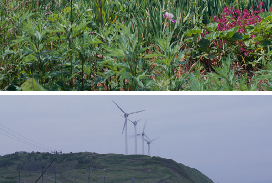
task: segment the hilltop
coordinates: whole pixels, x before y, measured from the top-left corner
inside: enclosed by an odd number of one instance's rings
[[[43,177],[43,182],[55,182],[55,169],[57,173],[57,182],[67,183],[72,182],[82,183],[87,183],[90,175],[90,182],[105,182],[110,182],[114,183],[119,182],[135,182],[156,183],[169,182],[192,183],[213,183],[213,181],[196,169],[184,165],[173,160],[159,157],[152,157],[145,155],[132,155],[110,154],[100,154],[88,152],[71,153],[63,154],[55,154],[35,152],[28,153],[26,152],[15,152],[17,153],[0,156],[0,183],[18,183],[19,170],[20,168],[20,182],[31,183],[36,181],[40,175],[42,170],[42,164],[46,168],[51,163],[54,158],[56,158]],[[92,168],[90,173],[89,171],[91,166]],[[41,178],[38,182],[42,182]]]

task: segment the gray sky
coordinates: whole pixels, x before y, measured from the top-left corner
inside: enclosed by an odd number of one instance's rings
[[[250,95],[226,95],[222,96],[198,95],[78,95],[41,95],[35,96],[21,95],[10,95],[6,96],[0,95],[1,106],[0,137],[0,155],[9,154],[18,151],[32,151],[47,152],[45,150],[14,140],[15,136],[34,144],[31,140],[48,147],[53,150],[61,150],[65,153],[74,152],[94,152],[102,154],[109,153],[125,154],[125,137],[122,133],[124,122],[121,112],[112,101],[113,100],[127,113],[142,110],[147,111],[130,115],[128,119],[135,120],[143,119],[137,124],[137,132],[141,133],[145,121],[149,120],[145,130],[147,136],[152,139],[161,136],[151,144],[151,155],[174,160],[187,166],[197,169],[217,183],[272,183],[272,170],[272,144],[272,117],[271,112],[272,96]],[[134,154],[134,138],[128,138],[128,154]],[[128,135],[134,135],[133,123],[129,122],[128,127]],[[138,138],[138,153],[142,152],[141,138]],[[145,142],[145,155],[148,148]]]

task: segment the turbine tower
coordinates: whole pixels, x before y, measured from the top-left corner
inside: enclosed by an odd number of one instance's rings
[[[128,119],[130,121],[133,123],[135,131],[135,154],[137,154],[137,132],[136,128],[137,124],[141,119],[137,121],[134,121],[134,122]]]
[[[154,138],[156,139],[151,140],[145,135],[147,138],[148,139],[143,139],[146,141],[148,145],[148,156],[150,156],[150,144],[155,140],[159,138],[160,137]]]
[[[122,108],[121,108],[112,100],[116,105],[124,114],[125,121],[122,133],[122,135],[125,127],[125,155],[128,155],[128,151],[127,136],[127,118],[130,114],[137,113],[144,111],[146,110],[136,111],[138,112],[127,113],[122,110]]]

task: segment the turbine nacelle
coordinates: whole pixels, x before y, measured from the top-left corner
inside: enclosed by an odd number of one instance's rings
[[[147,142],[148,146],[151,142],[145,139],[143,139]]]
[[[145,133],[140,134],[143,136],[145,136]]]
[[[129,118],[128,120],[132,122],[135,127],[137,124],[141,119],[137,121],[131,121]]]

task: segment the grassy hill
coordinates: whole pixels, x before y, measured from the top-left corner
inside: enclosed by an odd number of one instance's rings
[[[0,183],[18,183],[19,171],[20,168],[20,182],[33,183],[38,179],[42,171],[42,166],[44,166],[44,170],[51,163],[54,158],[57,158],[47,170],[43,177],[43,182],[45,183],[55,182],[55,172],[57,182],[68,183],[72,182],[83,183],[88,183],[88,179],[92,182],[110,182],[114,183],[119,182],[135,182],[156,183],[169,182],[192,183],[213,183],[213,181],[197,170],[176,162],[170,159],[166,159],[158,157],[151,157],[144,155],[127,155],[127,156],[119,154],[99,154],[87,152],[60,154],[55,155],[55,154],[35,152],[30,153],[22,152],[16,152],[16,153],[3,156],[0,156]],[[42,178],[38,182],[42,183]],[[89,171],[91,166],[92,168],[90,173]]]

